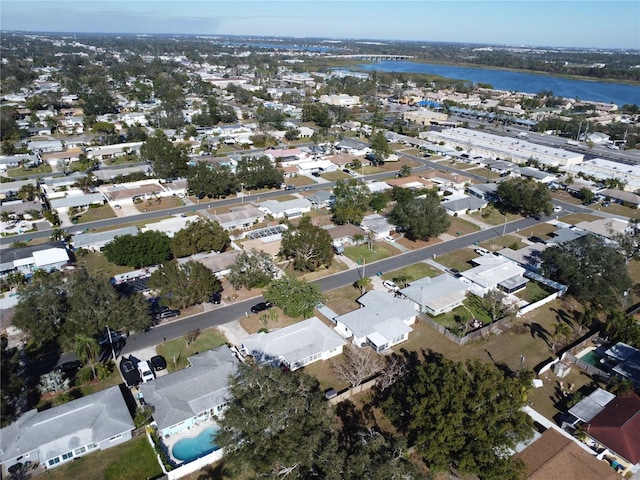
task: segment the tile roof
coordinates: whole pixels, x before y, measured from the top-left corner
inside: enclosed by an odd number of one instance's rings
[[[634,393],[621,397],[617,397],[607,404],[603,410],[585,425],[584,429],[587,434],[633,464],[640,462],[640,396]]]
[[[620,476],[605,462],[598,460],[579,447],[576,443],[562,435],[553,429],[548,429],[535,441],[521,452],[514,456],[520,459],[526,464],[526,480],[620,480]]]

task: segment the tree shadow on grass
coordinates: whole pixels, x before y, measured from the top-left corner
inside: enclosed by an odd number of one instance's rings
[[[525,325],[530,329],[530,331],[532,338],[539,338],[543,340],[549,347],[550,345],[549,339],[551,336],[550,332],[545,328],[536,322],[532,322]]]
[[[222,480],[230,477],[231,472],[226,468],[223,461],[216,464],[206,466],[202,469],[200,474],[196,478],[196,480]]]
[[[571,327],[573,328],[574,325],[574,321],[572,317],[575,317],[575,313],[573,316],[563,309],[559,309],[553,308],[550,310],[556,314],[556,320],[560,322],[560,321],[565,323]]]

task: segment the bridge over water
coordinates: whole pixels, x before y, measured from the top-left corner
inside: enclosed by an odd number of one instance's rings
[[[388,60],[393,61],[406,60],[415,58],[414,56],[406,55],[395,55],[373,54],[353,54],[351,55],[328,55],[329,58],[353,59],[362,60],[370,60],[379,61]]]

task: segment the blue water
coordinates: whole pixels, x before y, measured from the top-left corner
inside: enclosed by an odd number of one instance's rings
[[[174,446],[172,450],[173,457],[187,463],[204,456],[220,448],[214,443],[214,438],[219,428],[213,427],[209,427],[196,437],[192,437],[179,440]]]
[[[629,85],[598,81],[575,80],[548,75],[542,75],[484,68],[475,68],[447,65],[426,64],[407,61],[382,61],[374,63],[358,65],[362,70],[375,71],[433,74],[447,78],[466,80],[475,83],[488,83],[498,90],[515,91],[535,94],[544,90],[551,90],[555,96],[591,101],[611,103],[621,106],[625,104],[640,104],[640,86]]]

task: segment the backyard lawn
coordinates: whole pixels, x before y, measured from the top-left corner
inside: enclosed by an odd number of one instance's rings
[[[128,272],[133,269],[130,267],[117,265],[108,261],[103,253],[95,252],[90,252],[83,255],[78,255],[76,251],[77,263],[86,269],[90,276],[109,279],[116,275]]]
[[[167,370],[171,372],[185,368],[188,364],[188,357],[220,346],[226,344],[226,338],[217,329],[211,328],[200,332],[196,339],[187,346],[186,339],[183,337],[164,342],[156,347],[157,354],[164,356],[167,361]]]
[[[159,477],[162,473],[153,449],[144,435],[120,445],[102,451],[98,451],[76,459],[66,464],[46,472],[42,477],[48,480],[65,480],[74,478],[85,480],[135,480]]]

